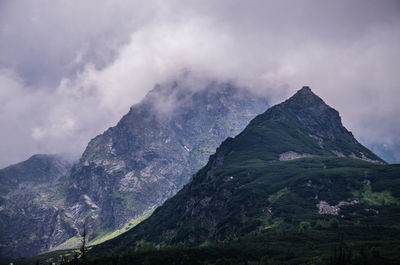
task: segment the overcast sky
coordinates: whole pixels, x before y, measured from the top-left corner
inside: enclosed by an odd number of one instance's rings
[[[0,167],[23,160],[36,153],[71,153],[77,158],[89,140],[113,125],[156,84],[171,80],[187,68],[196,75],[223,81],[231,81],[270,96],[275,104],[293,93],[304,85],[308,85],[330,105],[340,112],[345,125],[364,144],[377,150],[390,152],[400,162],[400,2],[395,0],[357,1],[217,1],[213,0],[205,1],[41,0],[0,0]]]

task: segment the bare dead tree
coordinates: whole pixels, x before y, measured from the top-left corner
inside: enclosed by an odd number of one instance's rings
[[[84,222],[83,231],[81,235],[81,245],[80,250],[81,262],[82,264],[86,264],[86,257],[87,253],[86,242],[87,241],[86,238],[87,237],[86,230],[86,225]]]

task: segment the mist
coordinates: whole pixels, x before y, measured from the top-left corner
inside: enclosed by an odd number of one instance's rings
[[[0,147],[0,168],[20,161],[36,153],[68,153],[78,158],[89,140],[116,123],[133,105],[137,103],[157,84],[168,82],[181,77],[183,71],[190,71],[194,81],[190,82],[191,89],[205,83],[201,80],[213,80],[232,83],[268,97],[272,104],[279,103],[304,85],[308,86],[341,114],[344,124],[361,142],[379,153],[385,153],[392,162],[400,162],[400,107],[397,102],[400,95],[398,67],[400,60],[400,4],[396,1],[337,1],[326,3],[319,1],[189,1],[127,1],[119,0],[111,2],[104,0],[78,2],[42,0],[33,2],[4,0],[0,4],[0,121],[2,125]]]

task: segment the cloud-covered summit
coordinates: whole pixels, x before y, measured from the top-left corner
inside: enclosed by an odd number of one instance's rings
[[[400,58],[400,6],[398,1],[337,1],[326,3],[319,1],[159,1],[124,1],[89,0],[80,2],[42,0],[33,2],[4,0],[0,4],[0,121],[2,125],[0,148],[0,167],[19,161],[35,153],[69,152],[77,155],[81,153],[88,140],[115,123],[156,84],[176,79],[188,68],[197,80],[204,79],[234,82],[260,93],[268,95],[275,103],[304,85],[308,85],[341,113],[345,125],[365,144],[386,149],[400,162],[400,150],[392,147],[400,145],[400,124],[396,122],[400,113],[400,107],[397,103],[400,94],[398,69]]]

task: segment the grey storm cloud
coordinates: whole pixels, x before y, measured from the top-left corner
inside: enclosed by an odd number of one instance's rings
[[[69,153],[77,157],[83,150],[88,140],[114,124],[157,83],[167,82],[179,77],[183,70],[188,69],[197,77],[193,80],[207,80],[230,81],[270,97],[273,103],[277,103],[304,85],[308,85],[329,104],[339,110],[347,127],[365,144],[379,151],[389,153],[394,161],[400,161],[400,106],[397,102],[400,95],[400,77],[398,73],[400,58],[400,7],[399,1],[234,1],[160,1],[90,0],[82,1],[60,0],[38,0],[34,1],[2,0],[0,4],[0,110],[0,167],[17,162],[35,153]]]

